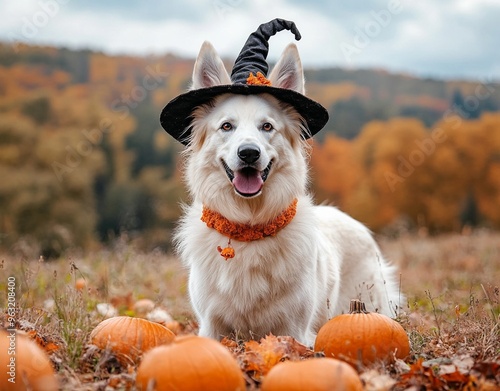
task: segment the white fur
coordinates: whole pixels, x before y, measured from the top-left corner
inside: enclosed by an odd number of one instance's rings
[[[302,127],[300,117],[295,110],[267,94],[248,96],[228,94],[217,97],[210,105],[195,109],[191,142],[186,152],[185,178],[193,200],[186,210],[176,234],[176,245],[183,262],[189,269],[189,292],[192,305],[200,324],[199,334],[217,339],[235,332],[242,338],[258,338],[270,333],[277,335],[290,335],[304,343],[312,346],[319,327],[334,315],[347,312],[351,299],[358,298],[366,302],[368,309],[392,316],[401,301],[393,270],[383,258],[369,231],[360,223],[333,207],[313,205],[307,191],[307,165],[308,145],[301,139]],[[217,246],[225,247],[229,239],[200,221],[203,204],[232,221],[251,225],[267,223],[288,207],[294,198],[299,199],[295,219],[275,236],[251,242],[231,241],[237,256],[225,262],[217,250]],[[243,166],[237,154],[238,147],[246,142],[258,146],[262,152],[255,165],[260,172],[273,162],[268,178],[259,194],[248,198],[237,194],[224,169],[221,158],[234,172]],[[209,43],[204,43],[193,72],[193,89],[220,84],[229,84],[229,76],[216,52]],[[304,91],[303,73],[296,45],[288,46],[269,77],[274,86]],[[262,130],[262,123],[271,123],[275,129],[270,132]],[[224,122],[230,122],[234,128],[229,131],[219,129]]]

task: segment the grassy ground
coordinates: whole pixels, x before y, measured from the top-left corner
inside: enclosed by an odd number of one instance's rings
[[[435,237],[413,235],[396,239],[378,238],[384,254],[400,268],[402,292],[407,296],[408,303],[399,320],[409,335],[412,345],[412,353],[409,359],[391,366],[376,366],[361,370],[366,390],[403,389],[420,390],[443,389],[500,390],[500,233],[480,231],[463,235],[453,234]],[[179,323],[178,332],[187,333],[197,331],[187,298],[186,273],[175,258],[159,253],[140,254],[131,246],[119,242],[114,248],[82,256],[77,255],[50,262],[39,259],[25,259],[6,254],[0,257],[0,292],[6,292],[8,276],[16,278],[16,297],[18,308],[17,327],[31,333],[49,351],[63,390],[129,389],[135,375],[133,370],[109,372],[109,368],[97,365],[98,360],[94,357],[90,361],[88,345],[90,332],[104,317],[95,310],[100,303],[112,304],[120,314],[135,315],[134,303],[141,298],[153,299],[157,307],[165,308]],[[0,325],[6,326],[7,314],[1,314]],[[1,294],[0,305],[5,309],[6,295]],[[259,383],[250,381],[249,389],[256,389]],[[80,290],[74,286],[83,280],[85,287]]]

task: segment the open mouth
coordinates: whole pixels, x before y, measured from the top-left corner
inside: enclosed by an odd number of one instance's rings
[[[272,165],[272,160],[263,171],[260,171],[251,166],[247,166],[235,171],[231,170],[224,160],[222,160],[222,164],[229,179],[233,185],[237,193],[244,197],[252,197],[257,195],[260,193],[264,183],[267,179]]]

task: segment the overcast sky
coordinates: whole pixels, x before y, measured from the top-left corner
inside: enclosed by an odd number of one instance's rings
[[[367,0],[363,1],[343,0],[142,0],[0,0],[0,40],[14,43],[20,41],[78,48],[89,48],[115,54],[162,54],[168,52],[195,57],[204,39],[211,41],[222,56],[234,60],[249,34],[262,23],[278,17],[294,21],[302,34],[302,40],[297,43],[305,66],[313,67],[339,66],[353,68],[379,68],[426,77],[477,79],[483,81],[500,81],[500,0]],[[283,32],[270,39],[270,61],[275,60],[287,44],[294,39],[290,33]]]

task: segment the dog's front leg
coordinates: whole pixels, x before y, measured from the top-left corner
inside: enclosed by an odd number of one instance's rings
[[[197,269],[193,268],[190,273],[189,284],[190,299],[192,307],[195,313],[199,326],[198,334],[203,337],[207,337],[219,340],[225,335],[225,322],[218,306],[221,305],[216,289],[213,284],[208,283],[207,278],[202,278],[206,273]]]
[[[213,327],[211,327],[210,323],[206,321],[201,321],[200,324],[198,335],[203,337],[207,337],[219,340],[220,336],[218,335]]]
[[[205,317],[203,316],[199,318],[199,333],[198,331],[199,336],[207,337],[212,338],[217,340],[221,340],[225,336],[229,335],[231,333],[222,326],[222,319],[216,315],[211,317]]]

